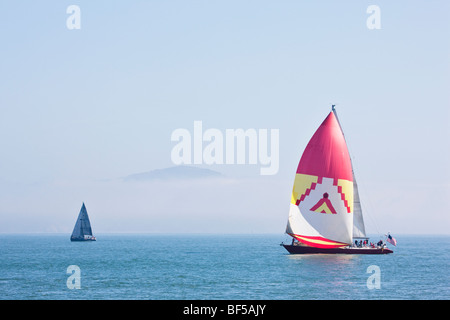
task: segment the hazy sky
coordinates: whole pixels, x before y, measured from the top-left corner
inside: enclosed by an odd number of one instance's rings
[[[368,233],[449,233],[450,227],[450,60],[449,1],[220,1],[5,1],[0,3],[0,232],[71,232],[82,203],[86,203],[94,232],[258,232],[284,233],[295,172],[304,147],[335,103],[349,145],[366,215]],[[260,176],[259,165],[227,165],[199,166],[223,173],[224,177],[213,180],[124,182],[121,177],[171,166],[172,132],[181,127],[193,132],[194,121],[202,121],[203,129],[279,129],[280,165],[277,175]],[[66,25],[68,5],[79,5],[81,29],[69,30]],[[381,29],[369,29],[366,24],[369,4],[380,7]]]

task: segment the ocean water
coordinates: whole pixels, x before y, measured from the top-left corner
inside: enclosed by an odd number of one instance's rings
[[[278,244],[289,239],[282,235],[203,235],[99,234],[96,242],[70,242],[69,235],[53,234],[30,235],[16,234],[1,234],[0,239],[0,299],[57,299],[89,299],[216,300],[259,300],[342,299],[346,300],[363,299],[450,299],[450,236],[395,236],[398,242],[392,255],[290,255]],[[79,267],[79,289],[69,289],[68,278],[74,276],[66,271],[71,264]]]

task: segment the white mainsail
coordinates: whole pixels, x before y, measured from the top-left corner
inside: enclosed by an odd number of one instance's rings
[[[353,238],[367,238],[365,230],[365,228],[363,216],[359,194],[357,183],[355,179],[355,175],[353,173],[354,198],[353,213]]]
[[[355,176],[353,167],[353,163],[350,157],[350,161],[352,166],[353,184],[354,192],[353,198],[354,200],[353,211],[353,238],[367,238],[366,234],[361,204],[360,200],[358,187]],[[345,134],[344,134],[338,117],[337,112],[333,104],[332,110],[335,115],[345,139]]]

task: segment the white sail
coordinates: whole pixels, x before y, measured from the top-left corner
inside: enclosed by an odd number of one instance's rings
[[[360,201],[358,188],[353,168],[353,163],[350,157],[350,161],[352,166],[353,183],[354,193],[353,197],[354,201],[353,210],[354,217],[353,224],[353,238],[366,238],[366,235],[364,222],[361,205]],[[343,131],[338,117],[337,112],[333,104],[332,110],[335,115],[343,134]],[[343,138],[345,139],[345,134]]]
[[[358,187],[355,178],[354,173],[353,176],[354,196],[353,217],[353,238],[367,238],[366,234],[361,205],[359,195]]]

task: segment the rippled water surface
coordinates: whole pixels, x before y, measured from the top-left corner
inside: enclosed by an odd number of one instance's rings
[[[1,299],[234,299],[268,299],[272,300],[299,299],[450,299],[450,236],[395,236],[398,242],[392,255],[290,255],[278,244],[287,238],[279,235],[149,235],[139,234],[125,235],[99,234],[96,242],[70,242],[68,235],[52,234],[33,235],[3,234],[0,238],[0,285]],[[80,271],[80,289],[68,289],[67,279],[73,274],[67,272],[67,268],[72,265],[78,266]],[[374,265],[378,272],[371,271]]]

